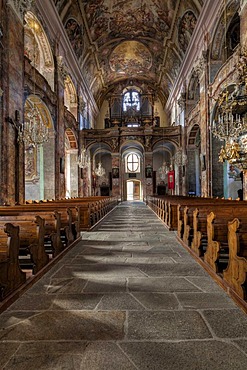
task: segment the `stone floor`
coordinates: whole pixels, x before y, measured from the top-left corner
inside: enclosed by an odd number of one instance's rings
[[[65,257],[6,311],[0,315],[0,369],[17,370],[186,370],[247,370],[247,317],[216,284],[178,242],[174,233],[167,230],[150,209],[140,202],[119,205],[93,232],[82,234],[82,241],[67,253]]]

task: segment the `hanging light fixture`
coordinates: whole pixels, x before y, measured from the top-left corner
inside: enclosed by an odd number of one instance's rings
[[[88,154],[87,153],[86,149],[83,145],[80,151],[80,153],[78,157],[77,163],[80,168],[85,168],[89,167],[90,163],[90,159]]]
[[[104,176],[106,172],[103,166],[102,167],[101,156],[101,143],[100,141],[100,146],[99,153],[100,159],[97,165],[94,170],[95,174],[99,177],[103,177]]]
[[[159,176],[162,181],[164,181],[166,178],[167,174],[169,171],[169,165],[166,165],[168,164],[164,161],[162,165],[158,170]]]
[[[239,61],[237,66],[239,75],[238,77],[239,81],[235,89],[231,91],[230,89],[226,87],[219,96],[218,101],[218,106],[214,123],[211,128],[212,134],[217,138],[225,143],[221,148],[219,155],[219,161],[223,162],[226,160],[232,163],[242,162],[247,153],[247,147],[241,142],[241,138],[247,131],[247,97],[246,92],[247,70],[246,66],[247,54],[246,49],[242,49],[240,52]],[[224,1],[224,13],[225,35],[225,50],[227,51],[226,33],[227,31],[227,14],[226,1]],[[227,60],[227,54],[225,59]],[[245,161],[247,161],[246,157]]]
[[[100,161],[97,165],[97,166],[94,171],[97,176],[100,177],[104,176],[106,172],[104,168],[105,167],[103,167],[101,162]]]
[[[33,18],[29,25],[33,32],[33,43],[34,41],[33,50],[33,71],[34,88],[33,95],[32,99],[29,99],[30,106],[27,106],[24,117],[24,123],[19,127],[18,134],[18,142],[23,142],[26,147],[35,147],[41,145],[49,140],[49,128],[44,124],[40,110],[39,105],[41,105],[41,101],[40,98],[35,96],[36,74],[36,38],[35,36],[37,32],[40,32],[40,27],[38,23]]]

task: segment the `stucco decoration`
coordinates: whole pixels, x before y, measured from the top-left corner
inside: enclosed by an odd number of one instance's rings
[[[70,41],[73,49],[75,53],[78,58],[82,55],[83,49],[83,44],[84,46],[83,39],[83,27],[79,25],[75,19],[69,18],[71,19],[68,19],[65,25],[65,28]]]
[[[73,115],[75,109],[77,113],[77,95],[75,86],[70,76],[68,75],[67,75],[64,81],[64,104],[67,108]]]
[[[62,83],[64,83],[66,78],[67,78],[68,73],[68,69],[65,63],[63,56],[58,56],[57,59],[58,70],[60,79]]]
[[[192,11],[189,10],[185,12],[185,13],[182,17],[179,23],[178,28],[178,42],[181,49],[185,52],[189,44],[190,40],[191,37],[195,27],[197,19],[195,15]]]
[[[152,58],[150,53],[148,49],[142,43],[135,41],[125,41],[116,47],[113,51],[110,58],[109,62],[111,70],[125,76],[136,74],[144,74],[151,68],[152,62]]]
[[[36,0],[7,0],[7,5],[11,6],[21,21],[23,22],[25,13],[26,12],[31,9],[32,6],[35,1]]]

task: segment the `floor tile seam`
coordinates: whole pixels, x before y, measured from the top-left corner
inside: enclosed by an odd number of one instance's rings
[[[227,342],[227,343],[233,345],[233,346],[237,349],[247,358],[247,351],[246,351],[239,346],[235,341],[240,339],[239,338],[232,340],[233,339],[229,340],[229,343],[228,343],[228,340],[223,340],[223,342]]]
[[[178,310],[180,311],[184,310],[184,308],[181,303],[177,296],[177,292],[173,292],[172,295],[175,297],[178,304]]]
[[[14,352],[15,353],[12,353],[8,360],[7,360],[3,366],[3,369],[8,369],[8,366],[15,357],[19,357],[18,354],[18,352],[21,348],[22,343],[19,342],[19,344],[17,348]],[[1,345],[1,341],[0,343]]]
[[[119,345],[129,343],[155,343],[159,344],[170,343],[182,343],[193,342],[191,343],[197,342],[201,343],[206,342],[219,342],[231,344],[236,348],[241,349],[241,347],[235,345],[234,341],[242,340],[246,340],[246,337],[236,337],[234,338],[206,338],[170,339],[111,339],[104,340],[100,339],[92,340],[87,339],[77,340],[79,339],[74,340],[70,339],[52,339],[28,340],[24,341],[11,339],[0,341],[0,345],[3,344],[14,344],[16,343],[20,345],[37,343],[42,344],[51,343],[49,344],[66,343],[85,343],[83,344],[99,343],[103,344],[108,343]],[[246,354],[243,349],[242,351],[247,357],[247,352]]]
[[[145,309],[144,310],[140,309],[129,309],[124,308],[122,309],[118,308],[100,309],[98,310],[86,308],[74,309],[76,308],[70,309],[63,309],[65,308],[58,309],[49,309],[51,308],[29,310],[25,309],[20,309],[5,311],[6,315],[2,315],[4,318],[7,314],[20,313],[33,313],[32,318],[36,317],[45,313],[55,312],[60,313],[79,313],[77,312],[94,314],[95,313],[99,314],[100,313],[113,313],[120,312],[122,313],[127,311],[130,313],[138,313],[136,312],[145,313],[149,313],[153,312],[157,314],[160,313],[164,314],[165,313],[179,313],[184,312],[189,313],[189,312],[193,313],[198,312],[203,318],[203,320],[207,322],[203,315],[204,311],[227,311],[231,310],[232,311],[237,309],[233,308],[204,308],[206,309],[198,308],[181,308],[183,309],[178,308],[162,309],[163,308],[153,309],[146,308],[143,304],[141,304]],[[30,318],[31,317],[27,317],[7,327],[13,327]],[[5,329],[1,327],[0,331]]]
[[[100,304],[105,296],[105,294],[103,294],[99,301],[96,305],[95,308],[91,311],[95,312],[99,312],[101,310],[98,310],[98,308]]]
[[[206,293],[205,288],[204,290],[200,287],[196,285],[196,284],[189,280],[190,277],[198,277],[196,276],[187,276],[183,278],[196,288],[200,290],[201,292]],[[210,289],[210,284],[209,287]]]
[[[198,312],[200,313],[200,317],[201,316],[203,321],[211,334],[213,338],[218,339],[216,338],[221,338],[217,336],[215,332],[206,318],[204,314],[204,311],[208,311],[208,308],[207,310],[205,309],[206,310],[199,309]],[[217,311],[221,311],[219,308],[218,310],[214,310]],[[210,310],[211,312],[211,309]]]
[[[116,342],[116,344],[119,349],[128,360],[134,367],[136,370],[142,370],[138,367],[137,366],[130,357],[119,344],[119,343]]]
[[[128,332],[129,326],[128,328],[129,320],[129,312],[127,309],[125,312],[125,318],[124,322],[123,327],[124,338],[126,339],[128,336]]]
[[[134,296],[132,292],[128,293],[133,297],[134,300],[138,302],[138,305],[139,303],[141,307],[143,307],[145,311],[149,309],[140,301],[139,300],[138,298]],[[142,312],[144,310],[137,310]]]

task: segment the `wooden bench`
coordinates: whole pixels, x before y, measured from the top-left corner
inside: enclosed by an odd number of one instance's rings
[[[47,253],[51,254],[52,256],[56,256],[67,246],[61,237],[61,215],[59,212],[50,210],[35,210],[26,208],[25,211],[21,210],[16,207],[11,207],[4,210],[1,207],[0,214],[0,219],[4,222],[11,222],[20,225],[26,223],[26,227],[28,227],[28,223],[35,223],[36,217],[37,215],[44,219],[44,225],[45,229],[44,242]]]
[[[207,234],[208,240],[206,252],[204,254],[204,261],[211,266],[212,269],[217,273],[222,273],[227,266],[229,259],[228,227],[228,222],[231,221],[237,214],[241,219],[243,225],[247,225],[247,213],[245,208],[237,209],[233,207],[228,213],[221,208],[214,211],[216,212],[211,212],[207,217]]]
[[[247,300],[247,223],[244,224],[236,218],[228,223],[228,234],[229,256],[229,260],[227,268],[223,271],[223,278],[227,283],[242,299]]]
[[[221,212],[222,219],[230,219],[236,215],[240,212],[245,212],[247,215],[247,203],[240,204],[240,202],[235,203],[223,202],[220,204],[214,203],[205,203],[182,206],[178,207],[178,237],[183,240],[186,245],[191,247],[198,256],[202,256],[203,254],[202,241],[204,241],[204,245],[207,238],[207,216],[211,211],[216,212]]]
[[[117,197],[86,197],[84,198],[63,199],[54,201],[50,201],[38,203],[40,205],[54,207],[60,212],[60,208],[67,207],[72,209],[75,207],[77,208],[77,212],[72,212],[72,216],[73,215],[77,214],[77,219],[73,218],[73,222],[75,226],[74,229],[77,229],[77,234],[81,231],[89,230],[103,217],[114,208],[117,204]],[[37,204],[37,202],[34,203]]]
[[[26,275],[21,269],[19,263],[19,227],[15,226],[10,223],[6,223],[4,226],[0,226],[0,232],[1,236],[0,241],[0,295],[0,300],[3,301],[3,299],[21,286],[26,282]]]

